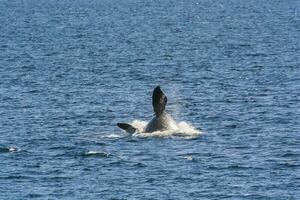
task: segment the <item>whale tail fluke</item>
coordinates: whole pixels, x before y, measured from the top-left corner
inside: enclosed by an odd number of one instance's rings
[[[137,130],[137,129],[132,126],[132,125],[124,123],[117,123],[117,126],[122,129],[131,134],[135,133]]]
[[[162,115],[165,109],[165,107],[167,103],[167,98],[165,94],[162,91],[158,85],[153,91],[152,100],[153,109],[157,118],[158,117],[161,115]],[[117,123],[117,126],[122,129],[131,134],[138,132],[139,132],[139,129],[138,129],[133,126],[129,124],[123,123]],[[149,130],[146,132],[153,132],[155,130],[160,129],[155,126],[157,126],[156,122],[156,118],[155,118],[154,122],[155,122],[154,124],[150,122],[147,127],[153,127],[153,131],[148,131],[150,130],[149,128],[145,130]],[[160,121],[159,124],[161,124]],[[149,125],[150,123],[150,126]]]
[[[161,115],[165,109],[165,107],[167,103],[167,98],[158,85],[154,90],[153,92],[152,99],[152,103],[154,111],[156,115],[157,116]]]

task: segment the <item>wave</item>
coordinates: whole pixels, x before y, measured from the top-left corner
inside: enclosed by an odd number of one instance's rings
[[[89,156],[104,157],[108,157],[109,155],[109,153],[101,151],[94,151],[90,150],[88,151],[84,153],[83,152],[83,156]]]

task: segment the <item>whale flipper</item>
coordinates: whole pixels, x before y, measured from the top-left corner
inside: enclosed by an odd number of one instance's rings
[[[135,133],[137,130],[137,129],[132,126],[132,125],[124,123],[117,123],[118,127],[122,129],[131,134]]]
[[[157,116],[161,115],[165,109],[165,107],[167,103],[167,98],[163,92],[161,90],[159,86],[158,86],[154,89],[152,97],[152,103],[155,114]]]

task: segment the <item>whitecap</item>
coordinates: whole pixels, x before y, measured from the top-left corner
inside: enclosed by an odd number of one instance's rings
[[[192,161],[193,159],[193,157],[191,156],[184,156],[183,158],[189,161]]]
[[[83,154],[86,156],[93,156],[108,157],[109,155],[109,153],[102,151],[96,151],[90,150],[85,153]]]

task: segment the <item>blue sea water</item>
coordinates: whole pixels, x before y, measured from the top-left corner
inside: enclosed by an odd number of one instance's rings
[[[0,199],[277,199],[300,199],[300,1],[294,0],[218,0],[177,0],[128,0],[124,1],[108,0],[48,0],[0,0]],[[203,133],[196,137],[172,136],[139,137],[127,135],[116,126],[116,122],[149,121],[153,115],[151,103],[152,91],[159,84],[168,97],[167,111],[178,121],[186,122]]]

